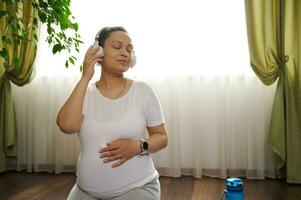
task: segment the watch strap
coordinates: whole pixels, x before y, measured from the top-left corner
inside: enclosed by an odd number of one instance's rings
[[[149,154],[148,151],[148,142],[147,141],[143,139],[139,139],[140,143],[140,151],[139,155],[141,156],[142,155],[148,155]]]

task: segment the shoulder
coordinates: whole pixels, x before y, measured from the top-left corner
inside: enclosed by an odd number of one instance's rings
[[[149,93],[153,93],[153,90],[149,84],[145,82],[141,81],[134,81],[135,86],[136,90],[137,90],[142,94],[147,95]]]

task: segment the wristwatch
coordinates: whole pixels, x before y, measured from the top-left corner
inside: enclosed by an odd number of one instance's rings
[[[139,139],[140,143],[140,151],[139,155],[146,155],[150,153],[148,153],[149,145],[147,141],[143,139]]]

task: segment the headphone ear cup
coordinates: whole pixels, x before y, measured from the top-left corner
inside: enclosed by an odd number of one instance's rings
[[[136,59],[135,53],[134,55],[133,53],[132,61],[130,65],[131,69],[132,68],[135,66],[137,60]]]
[[[99,51],[98,49],[97,54],[101,55],[99,56],[104,56],[104,52],[103,47],[98,45],[98,41],[95,41],[93,45],[93,48],[99,48]]]

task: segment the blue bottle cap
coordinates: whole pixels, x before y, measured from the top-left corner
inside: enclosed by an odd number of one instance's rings
[[[227,190],[230,191],[242,191],[243,189],[243,183],[241,179],[239,178],[228,178],[226,181]]]

